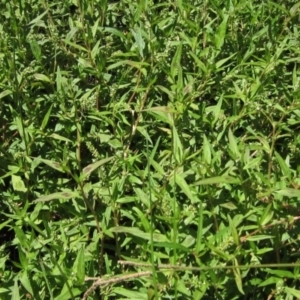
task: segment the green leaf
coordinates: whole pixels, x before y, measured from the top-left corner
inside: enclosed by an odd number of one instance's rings
[[[147,290],[147,300],[154,300],[155,298],[155,292],[153,288],[149,287]]]
[[[263,287],[268,285],[272,285],[276,284],[281,281],[281,279],[277,277],[271,276],[261,283],[260,283],[258,287]]]
[[[50,83],[51,83],[51,80],[46,75],[42,74],[39,74],[37,73],[32,76],[34,76],[36,80],[45,82]]]
[[[279,163],[282,174],[288,178],[289,179],[291,179],[291,173],[290,169],[287,165],[285,161],[283,159],[278,152],[275,151],[275,155],[278,162]]]
[[[164,173],[163,168],[155,161],[154,160],[155,155],[158,148],[158,146],[160,142],[161,137],[159,137],[156,142],[153,148],[149,157],[148,157],[145,155],[146,156],[148,160],[148,164],[151,164],[162,176]]]
[[[238,247],[240,245],[240,241],[236,226],[235,225],[233,221],[230,216],[231,215],[227,215],[227,216],[229,223],[233,240]]]
[[[42,236],[45,238],[47,237],[45,233],[45,231],[43,231],[30,219],[26,217],[25,219],[28,224],[29,225],[35,230]]]
[[[28,240],[22,229],[17,226],[14,226],[14,230],[17,238],[18,240],[18,244],[19,244],[26,249],[29,249],[30,248]]]
[[[92,27],[92,31],[91,29],[92,33],[93,39],[95,39],[96,34],[99,28],[99,26],[100,18],[97,18],[97,19]],[[92,53],[92,58],[94,59],[93,55]]]
[[[66,39],[62,39],[63,42],[72,47],[79,50],[84,52],[88,52],[88,50],[81,46]]]
[[[196,63],[198,67],[202,70],[204,74],[207,74],[208,72],[207,68],[203,62],[192,52],[191,51],[189,52],[191,56],[192,56]]]
[[[107,67],[106,70],[111,70],[119,67],[120,66],[125,65],[123,64],[128,65],[138,69],[138,70],[142,71],[142,67],[145,67],[149,65],[148,63],[142,62],[137,62],[128,60],[124,60],[112,64]]]
[[[85,68],[93,68],[92,62],[89,60],[81,58],[78,58],[78,63]]]
[[[91,164],[87,166],[83,169],[83,178],[85,178],[89,175],[95,170],[99,167],[105,164],[113,159],[115,157],[111,156],[113,157],[109,157],[96,162]]]
[[[40,161],[44,163],[54,169],[59,171],[63,173],[65,173],[61,164],[57,162],[51,160],[43,159],[38,157],[36,158],[35,159],[35,160]]]
[[[28,25],[33,25],[31,24],[38,25],[40,20],[48,13],[48,10],[46,10],[46,11],[31,21]]]
[[[139,132],[147,139],[150,144],[152,144],[152,142],[151,138],[148,133],[146,129],[146,128],[139,126],[138,125],[136,129],[137,131],[138,132]]]
[[[182,175],[177,173],[171,177],[170,178],[171,181],[174,176],[175,176],[175,180],[176,184],[180,187],[183,193],[190,199],[192,204],[196,203],[200,202],[199,201],[193,194],[189,186],[186,182],[184,178],[181,176]]]
[[[69,139],[57,134],[54,133],[49,136],[49,137],[59,140],[71,143],[73,142]]]
[[[173,101],[174,99],[174,93],[170,90],[165,87],[160,85],[156,85],[155,87],[158,91],[159,90],[168,95],[170,101]],[[160,106],[163,108],[165,108],[163,107],[167,108],[170,112],[171,108],[167,106]],[[145,109],[148,110],[149,110],[149,108]],[[174,109],[173,112],[176,112]],[[150,110],[152,109],[151,107]]]
[[[151,226],[145,214],[141,210],[136,207],[133,207],[132,210],[136,212],[143,226],[143,229],[148,232],[149,231],[150,233],[151,227]]]
[[[79,295],[82,294],[82,290],[78,288],[72,287],[72,283],[70,280],[68,286],[66,283],[64,284],[61,292],[58,296],[53,299],[58,300],[66,300],[75,299],[71,296],[75,296],[74,297]],[[71,290],[70,292],[70,288],[71,286]]]
[[[203,205],[201,200],[200,203],[199,208],[197,232],[196,248],[196,252],[197,254],[202,250],[203,246],[202,242],[203,236]]]
[[[221,68],[224,64],[225,63],[231,59],[232,57],[236,55],[236,53],[233,53],[233,54],[228,57],[227,57],[223,59],[222,59],[216,63],[216,70],[218,71],[220,71],[225,68]],[[233,82],[234,84],[236,83],[234,82]],[[226,65],[225,67],[227,67]]]
[[[134,227],[130,227],[118,226],[119,227],[114,227],[109,230],[116,233],[128,233],[138,237],[149,241],[151,240],[151,236],[150,233],[147,233],[142,231],[138,228]],[[164,235],[156,233],[153,233],[153,241],[156,242],[167,242],[169,241],[167,237]]]
[[[173,81],[178,72],[178,69],[181,65],[182,46],[182,43],[180,43],[177,48],[176,52],[172,60],[171,65],[171,76]]]
[[[19,245],[21,244],[18,245],[18,249],[19,259],[21,264],[24,270],[27,270],[28,264],[28,260],[26,256],[26,255],[22,249],[23,248]],[[26,240],[26,237],[25,238]]]
[[[18,280],[16,276],[14,280],[14,285],[12,291],[12,295],[11,300],[19,300],[21,299],[20,296],[18,282]]]
[[[238,265],[239,267],[237,259],[234,259],[234,264],[237,268],[233,268],[234,275],[235,277],[236,284],[240,293],[245,294],[242,287],[242,279],[240,271],[240,268],[238,268]]]
[[[41,49],[39,45],[35,39],[34,39],[30,41],[30,46],[33,54],[37,61],[41,61]]]
[[[300,290],[296,290],[296,289],[285,286],[284,288],[285,292],[297,298],[298,299],[300,299]]]
[[[220,176],[208,178],[203,179],[196,182],[192,185],[198,186],[196,185],[201,185],[218,184],[226,183],[231,184],[239,184],[240,182],[241,181],[237,178],[234,178],[230,176],[226,175],[222,176]]]
[[[179,137],[176,128],[174,124],[172,128],[173,146],[173,153],[177,163],[181,165],[183,161],[183,148]]]
[[[73,198],[80,197],[79,193],[78,192],[74,192],[70,190],[65,190],[67,191],[59,192],[47,195],[44,195],[34,200],[33,203],[40,202],[48,202],[48,201],[60,199],[65,200]]]
[[[211,249],[213,253],[226,261],[228,261],[232,259],[232,256],[221,250],[209,243],[206,243],[206,246]]]
[[[153,107],[142,110],[145,111],[152,113],[162,121],[170,125],[174,124],[173,123],[173,119],[172,114],[175,113],[176,113],[176,111],[166,106],[162,106],[158,107]]]
[[[13,188],[15,191],[26,192],[27,190],[27,188],[26,188],[24,183],[21,177],[16,175],[11,175],[12,182]]]
[[[58,65],[56,72],[56,88],[58,93],[60,94],[62,92],[63,88],[62,76],[61,73],[60,68]]]
[[[49,119],[53,106],[53,104],[52,104],[44,117],[43,121],[42,122],[41,129],[44,130],[48,123]]]
[[[227,23],[229,15],[225,15],[222,22],[221,23],[218,27],[216,32],[215,39],[215,46],[217,50],[220,50],[222,47],[223,46],[226,35]]]
[[[10,90],[5,90],[1,92],[0,95],[0,99],[1,99],[7,96],[12,94],[13,92]]]
[[[176,287],[178,291],[184,295],[186,295],[189,299],[191,295],[191,292],[186,286],[185,282],[182,280],[180,279],[176,281]]]
[[[104,30],[104,32],[108,33],[112,33],[112,34],[117,36],[122,40],[126,40],[126,38],[124,34],[123,35],[122,31],[118,30],[115,28],[109,27],[105,27]]]
[[[137,28],[131,30],[132,33],[134,38],[139,51],[139,53],[142,58],[144,57],[143,52],[143,51],[145,47],[145,43],[142,36],[142,32],[141,28],[137,27]]]
[[[292,18],[297,15],[299,15],[300,7],[300,2],[297,2],[297,3],[293,5],[290,9],[290,11],[289,11]]]
[[[225,202],[227,203],[223,203],[219,205],[230,210],[236,210],[237,208],[237,206],[232,202]]]
[[[98,53],[99,53],[100,49],[99,50],[100,42],[101,42],[99,39],[93,48],[91,54],[91,58],[94,60]]]
[[[9,289],[0,287],[0,294],[5,294],[11,291]]]
[[[28,272],[29,271],[25,270],[20,277],[20,281],[23,286],[27,291],[29,294],[34,295],[34,292],[30,281],[28,276]]]
[[[207,163],[209,166],[211,163],[211,146],[205,134],[203,137],[203,147],[202,145],[203,151],[203,161]]]
[[[85,275],[85,262],[84,247],[82,246],[78,252],[74,265],[74,272],[76,275],[78,284],[81,285],[85,284],[84,283]]]
[[[229,148],[231,151],[233,155],[233,157],[235,160],[240,158],[241,156],[240,152],[239,151],[236,140],[230,128],[229,129],[228,135],[229,139]]]
[[[247,240],[250,241],[259,241],[267,239],[273,239],[274,237],[275,236],[267,235],[253,235],[255,236],[251,236],[247,237]]]
[[[295,197],[300,197],[300,190],[290,188],[287,188],[283,189],[275,191],[275,193],[279,194],[283,196],[286,196],[290,198]]]
[[[261,217],[259,223],[261,226],[265,226],[270,220],[272,220],[274,212],[272,209],[273,205],[273,204],[270,203],[265,209],[262,216]]]
[[[142,300],[149,300],[147,293],[145,292],[134,291],[133,289],[129,289],[120,287],[115,287],[113,290],[114,295],[115,293],[120,295],[123,297],[115,297],[118,299]],[[153,298],[150,300],[154,300]]]
[[[4,222],[1,222],[0,226],[0,230],[5,227],[7,227],[5,226],[12,222],[12,219],[9,219]]]
[[[215,105],[215,109],[213,111],[214,116],[213,125],[215,125],[219,119],[220,118],[220,114],[223,101],[223,94],[222,94],[216,106]]]
[[[185,252],[190,252],[190,250],[182,245],[180,244],[169,242],[163,242],[161,243],[156,243],[155,242],[154,247],[158,247],[172,249],[178,249]]]
[[[289,278],[294,279],[295,277],[295,276],[292,272],[284,270],[280,270],[266,269],[266,271],[270,274],[277,275],[278,277],[285,278]]]

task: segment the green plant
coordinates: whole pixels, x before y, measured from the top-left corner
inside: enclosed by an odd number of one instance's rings
[[[104,0],[50,1],[1,1],[0,103],[1,115],[0,172],[1,196],[0,231],[0,299],[212,299],[300,299],[299,268],[298,204],[299,198],[299,120],[300,116],[298,55],[299,51],[299,3],[295,1],[167,1],[127,0],[112,3]]]

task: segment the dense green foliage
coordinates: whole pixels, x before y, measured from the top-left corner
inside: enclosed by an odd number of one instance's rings
[[[111,1],[103,0],[1,0],[0,47],[0,139],[0,299],[59,299],[300,299],[299,229],[300,169],[300,67],[300,2],[289,0],[270,1],[244,0]]]

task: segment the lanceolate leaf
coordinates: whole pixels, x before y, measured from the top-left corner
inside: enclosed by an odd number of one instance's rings
[[[300,290],[298,290],[294,288],[291,288],[286,286],[284,287],[287,293],[290,294],[298,299],[300,298]]]
[[[235,160],[239,158],[240,158],[241,155],[238,148],[236,139],[233,134],[230,128],[228,133],[229,139],[229,148],[231,151],[233,155]]]
[[[64,173],[66,172],[64,171],[61,164],[57,162],[51,160],[43,159],[38,157],[34,159],[42,162],[54,169]]]
[[[87,166],[83,169],[83,176],[86,177],[99,167],[112,160],[115,157],[110,157],[106,158],[91,164]]]
[[[218,184],[222,183],[235,184],[239,184],[240,182],[241,181],[237,178],[236,178],[226,175],[222,176],[220,176],[208,178],[203,179],[194,183],[193,185],[201,185]]]
[[[182,163],[183,155],[183,149],[181,141],[177,131],[175,125],[173,125],[172,132],[173,150],[173,154],[177,162],[177,163],[181,164]]]
[[[251,236],[247,237],[247,240],[252,241],[259,241],[267,239],[273,239],[274,237],[275,236],[267,235],[253,235],[255,236]]]
[[[222,22],[221,23],[217,29],[216,35],[215,38],[215,45],[217,50],[220,50],[222,47],[223,46],[226,34],[227,23],[229,15],[225,15]]]
[[[150,232],[148,233],[142,231],[138,228],[134,227],[128,227],[121,226],[117,227],[114,227],[109,230],[116,233],[128,233],[143,239],[149,240],[151,239],[150,234]],[[156,233],[154,233],[153,236],[153,241],[156,242],[169,242],[168,238],[164,235]]]
[[[198,225],[197,232],[196,249],[196,253],[198,254],[202,247],[203,248],[204,248],[202,244],[203,238],[203,205],[201,200],[199,206]]]
[[[234,268],[233,270],[235,278],[236,284],[238,288],[239,291],[243,294],[245,294],[242,287],[242,279],[241,275],[240,268]],[[234,259],[234,265],[238,267],[239,266],[238,263],[237,259]]]
[[[274,192],[283,196],[286,196],[290,198],[295,197],[300,197],[300,190],[296,189],[288,188],[284,188],[286,189],[282,189]]]
[[[18,280],[17,276],[14,280],[14,285],[12,289],[11,300],[19,300],[20,298],[20,293],[18,284]]]
[[[42,130],[46,128],[45,127],[47,126],[49,120],[53,105],[52,104],[44,117],[41,127]]]
[[[45,11],[41,14],[32,20],[29,24],[30,25],[34,25],[38,24],[41,20],[48,12],[48,10]]]
[[[175,177],[175,180],[176,184],[180,187],[182,191],[190,200],[193,203],[199,202],[196,196],[194,196],[190,188],[183,177],[182,178],[181,174],[176,173],[176,174],[172,176],[176,176]],[[169,179],[172,180],[174,179]],[[172,178],[174,177],[170,177]]]
[[[177,47],[176,53],[175,54],[172,60],[171,65],[171,75],[173,79],[177,75],[178,69],[181,65],[182,46],[182,43],[180,43]]]
[[[240,244],[240,241],[237,230],[233,221],[230,216],[231,215],[228,215],[228,219],[230,227],[233,240],[237,246]]]
[[[79,193],[78,192],[68,191],[62,191],[64,192],[59,192],[47,195],[42,196],[34,200],[33,202],[45,202],[53,200],[61,199],[66,200],[72,198],[80,197]]]
[[[49,77],[43,74],[35,73],[37,74],[32,75],[39,81],[41,81],[50,83],[51,81]]]
[[[145,47],[145,43],[142,36],[142,32],[141,28],[138,27],[133,30],[132,29],[132,33],[135,39],[137,47],[138,47],[139,53],[142,58],[143,58],[144,54],[143,56],[143,51]]]
[[[84,247],[81,247],[81,248],[78,252],[76,260],[74,264],[74,272],[76,272],[77,280],[78,280],[78,284],[80,285],[84,284],[85,272],[85,260],[84,251]]]

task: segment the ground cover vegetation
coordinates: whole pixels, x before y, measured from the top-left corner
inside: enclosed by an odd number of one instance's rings
[[[0,139],[0,299],[49,299],[53,300],[88,299],[300,299],[299,229],[300,87],[299,59],[300,55],[299,11],[300,1],[237,0],[113,1],[101,0],[1,0],[0,45]]]

